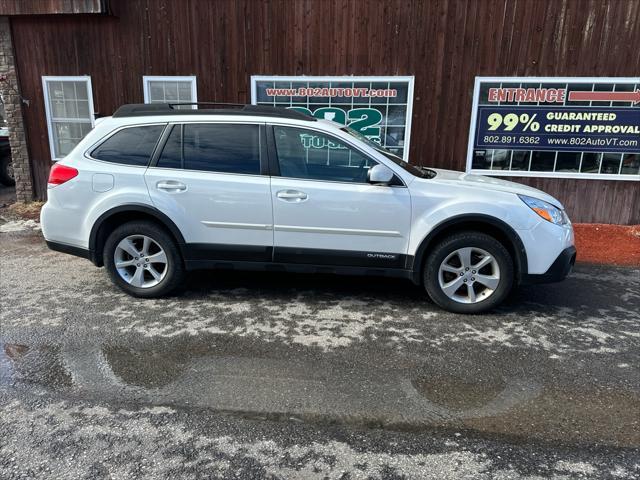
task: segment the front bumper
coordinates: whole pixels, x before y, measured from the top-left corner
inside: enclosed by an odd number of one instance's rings
[[[572,269],[575,263],[577,250],[573,245],[563,250],[545,273],[541,274],[528,274],[524,275],[521,281],[521,284],[531,284],[552,283],[559,282],[565,279]]]

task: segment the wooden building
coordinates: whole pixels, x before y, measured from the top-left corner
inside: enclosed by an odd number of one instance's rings
[[[153,90],[167,93],[168,82],[176,82],[179,97],[191,100],[250,103],[252,75],[317,76],[414,76],[409,159],[414,163],[459,170],[467,168],[467,147],[475,76],[606,77],[637,77],[640,86],[640,0],[79,0],[1,0],[0,5],[0,88],[7,111],[19,200],[46,199],[48,173],[53,158],[60,157],[93,125],[93,115],[109,115],[121,104],[149,101]],[[574,221],[629,224],[640,223],[640,173],[612,179],[582,178],[578,170],[575,175],[511,176],[507,179],[536,186],[561,199]],[[48,110],[54,91],[66,104],[66,114],[59,118]],[[55,137],[60,124],[65,127],[65,139]]]

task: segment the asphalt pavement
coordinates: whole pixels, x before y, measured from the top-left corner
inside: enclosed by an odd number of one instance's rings
[[[468,317],[444,312],[429,301],[420,289],[406,282],[388,279],[214,271],[193,273],[183,291],[166,299],[142,300],[129,297],[112,286],[105,272],[85,260],[47,250],[36,223],[0,217],[0,478],[258,478],[640,478],[640,269],[579,265],[564,283],[519,288],[495,313]]]

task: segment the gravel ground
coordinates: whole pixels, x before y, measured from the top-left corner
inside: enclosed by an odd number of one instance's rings
[[[502,307],[491,314],[465,317],[440,311],[416,287],[401,281],[339,277],[212,272],[193,273],[183,293],[161,300],[136,300],[112,288],[104,271],[83,260],[47,250],[35,222],[11,220],[0,223],[0,478],[200,478],[204,477],[349,478],[608,478],[640,478],[640,269],[580,265],[566,282],[518,289]]]
[[[512,444],[460,434],[411,433],[352,428],[340,425],[322,426],[293,422],[280,422],[251,420],[188,408],[179,409],[162,406],[119,406],[93,402],[52,399],[42,392],[31,392],[27,398],[16,398],[15,393],[0,394],[0,475],[3,479],[20,478],[100,478],[121,479],[144,478],[226,478],[365,479],[378,478],[461,479],[616,478],[636,478],[640,473],[638,453],[633,451],[598,447],[572,448],[526,444]]]

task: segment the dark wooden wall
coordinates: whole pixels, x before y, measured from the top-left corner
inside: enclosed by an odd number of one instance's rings
[[[186,0],[110,0],[109,5],[113,16],[95,15],[12,17],[11,21],[23,95],[32,103],[25,109],[31,157],[35,168],[36,195],[41,198],[46,195],[46,178],[50,160],[41,83],[41,75],[91,75],[96,112],[109,115],[119,104],[143,101],[142,75],[197,75],[198,99],[234,102],[249,102],[251,74],[310,75],[416,75],[411,144],[411,162],[464,170],[474,76],[479,75],[532,76],[640,76],[640,1],[636,0]],[[640,224],[640,182],[543,179],[515,179],[542,188],[564,200],[574,220]]]

